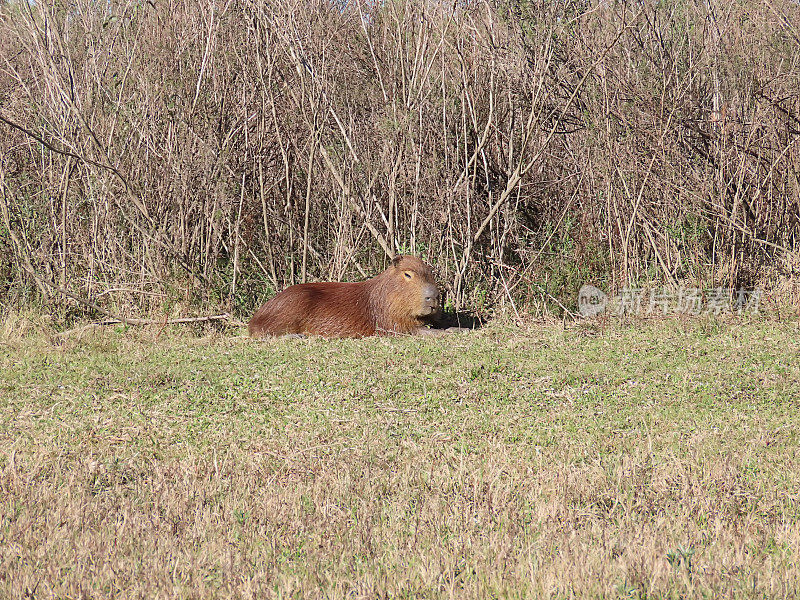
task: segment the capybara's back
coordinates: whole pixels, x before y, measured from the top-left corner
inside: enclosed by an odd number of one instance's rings
[[[331,282],[294,285],[284,290],[258,309],[249,322],[248,328],[251,336],[256,337],[267,335],[308,334],[329,337],[358,337],[391,333],[417,333],[425,324],[425,319],[438,313],[438,291],[430,267],[414,256],[397,256],[387,270],[372,279],[356,283],[339,283]]]

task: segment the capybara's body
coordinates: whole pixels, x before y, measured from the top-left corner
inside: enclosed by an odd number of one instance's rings
[[[294,285],[282,291],[256,311],[248,325],[250,336],[257,337],[268,335],[307,334],[328,337],[361,337],[374,335],[422,333],[427,319],[435,316],[439,309],[439,292],[430,269],[424,262],[413,256],[397,256],[387,270],[372,279],[355,283],[326,282]]]

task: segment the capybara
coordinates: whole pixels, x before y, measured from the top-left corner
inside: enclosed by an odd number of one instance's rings
[[[358,337],[393,334],[424,334],[430,331],[425,326],[427,319],[435,318],[439,310],[439,291],[435,283],[430,267],[417,257],[400,255],[394,258],[390,267],[372,279],[353,283],[324,282],[293,285],[279,293],[256,311],[248,325],[250,336],[257,337],[268,335],[307,334],[329,337]]]

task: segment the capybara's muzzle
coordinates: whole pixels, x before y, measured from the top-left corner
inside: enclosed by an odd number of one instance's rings
[[[436,313],[439,308],[439,290],[434,284],[427,284],[422,287],[423,301],[423,315],[430,315]]]

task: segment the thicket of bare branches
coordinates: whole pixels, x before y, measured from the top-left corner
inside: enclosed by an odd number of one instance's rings
[[[611,288],[645,279],[739,285],[764,275],[764,269],[796,258],[800,215],[800,6],[789,0],[738,2],[675,0],[670,2],[548,1],[488,2],[221,0],[6,2],[0,8],[0,291],[18,302],[28,290],[61,302],[58,286],[100,305],[123,306],[134,312],[199,302],[230,306],[244,314],[275,288],[307,279],[358,278],[383,268],[387,255],[401,251],[423,254],[436,266],[456,305],[500,297],[523,299],[571,293],[579,282],[603,280]]]

